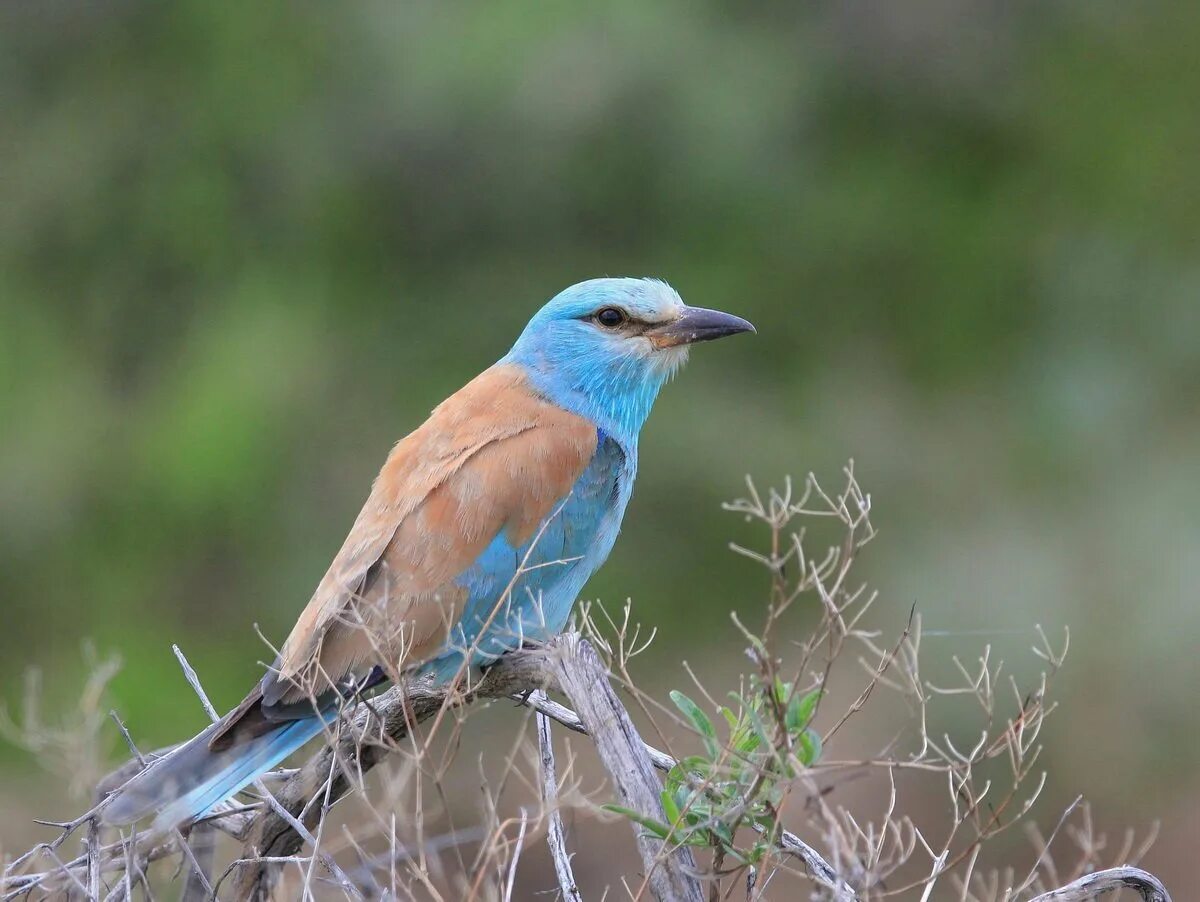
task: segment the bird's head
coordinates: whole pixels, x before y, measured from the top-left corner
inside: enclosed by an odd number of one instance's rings
[[[580,282],[552,298],[531,320],[504,361],[524,366],[536,388],[557,404],[594,420],[603,427],[633,442],[661,387],[685,361],[691,344],[755,330],[748,321],[724,312],[686,306],[676,291],[664,282],[649,279],[607,278]]]

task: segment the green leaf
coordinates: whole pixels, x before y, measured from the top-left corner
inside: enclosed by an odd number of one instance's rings
[[[705,756],[693,755],[684,758],[677,762],[668,773],[666,779],[666,787],[673,792],[681,786],[687,785],[689,778],[696,774],[701,780],[707,779],[713,765]]]
[[[666,787],[669,791],[673,791],[680,786],[685,784],[688,776],[688,771],[683,762],[678,762],[668,771],[665,782]]]
[[[729,692],[730,697],[739,703],[739,714],[735,717],[729,708],[723,706],[720,710],[730,726],[730,733],[729,746],[736,752],[743,755],[747,752],[742,748],[747,736],[751,731],[749,723],[744,713],[746,705],[737,693]]]
[[[726,844],[725,853],[732,858],[739,864],[745,866],[757,863],[756,859],[749,857],[741,851],[737,849],[730,844]]]
[[[741,719],[734,715],[730,708],[722,706],[718,709],[728,724],[732,735],[737,732],[741,724]]]
[[[764,745],[770,747],[772,744],[772,737],[761,717],[758,710],[754,707],[747,708],[747,713],[754,731],[757,735],[757,739]]]
[[[758,748],[762,741],[759,734],[753,730],[748,730],[735,742],[735,750],[742,756],[748,755],[753,752]]]
[[[715,729],[710,719],[699,707],[696,703],[683,693],[677,690],[672,690],[669,697],[699,732],[711,757],[715,759],[720,752]]]
[[[786,725],[789,733],[796,734],[808,726],[812,719],[822,694],[819,688],[803,696],[795,695],[788,706],[786,714]]]
[[[782,706],[787,704],[791,691],[791,684],[783,682],[780,678],[776,677],[774,682],[775,696],[777,703]]]
[[[706,757],[702,755],[692,755],[682,758],[676,765],[681,766],[689,773],[696,773],[703,777],[709,773],[713,765],[711,761]]]
[[[660,794],[661,802],[669,824],[673,827],[677,826],[681,820],[680,809],[674,797],[670,791],[664,789]]]
[[[694,807],[694,803],[700,793],[698,789],[694,790],[686,786],[675,789],[673,796],[676,804],[681,811],[689,811]]]
[[[800,747],[800,759],[807,766],[813,766],[819,759],[822,749],[820,736],[814,730],[806,729],[799,735],[798,740]]]
[[[642,826],[661,839],[666,840],[670,835],[671,831],[669,827],[654,819],[622,806],[611,804],[601,806],[604,810],[624,816]]]
[[[690,824],[694,825],[708,820],[712,815],[712,806],[706,802],[700,799],[695,799],[688,805],[683,806],[686,810],[684,816]]]
[[[752,818],[752,821],[767,831],[768,835],[773,835],[776,828],[777,822],[776,817],[774,813],[765,813],[767,814],[758,815]]]
[[[729,825],[721,820],[717,820],[710,825],[711,832],[721,840],[727,847],[733,847],[733,835]]]

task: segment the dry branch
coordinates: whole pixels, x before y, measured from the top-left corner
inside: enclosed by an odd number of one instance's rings
[[[1107,893],[1130,888],[1138,893],[1145,902],[1171,902],[1171,898],[1162,883],[1150,873],[1135,867],[1118,867],[1089,874],[1059,889],[1038,896],[1030,902],[1092,902]]]
[[[661,787],[644,744],[608,681],[607,669],[590,644],[575,632],[562,635],[557,643],[560,653],[552,659],[552,671],[560,688],[573,703],[583,726],[596,744],[599,755],[623,804],[639,814],[660,821],[666,820],[660,799]],[[638,830],[638,845],[650,887],[657,899],[685,902],[702,902],[703,894],[696,878],[696,865],[686,845],[663,853],[663,843],[644,831]]]
[[[553,861],[563,902],[584,902],[576,885],[566,841],[565,830],[558,802],[558,785],[549,717],[539,712],[535,716],[538,737],[541,799],[549,818],[547,841]],[[536,690],[529,696],[540,701],[547,701],[543,690]]]
[[[311,831],[323,809],[311,802],[323,796],[335,802],[409,733],[410,727],[440,712],[446,704],[465,704],[477,698],[504,697],[556,685],[584,712],[577,718],[596,742],[603,761],[624,804],[648,817],[663,818],[658,783],[642,742],[607,680],[607,670],[589,644],[574,633],[567,633],[542,650],[523,650],[503,658],[467,691],[452,695],[442,688],[394,687],[361,707],[341,729],[333,742],[315,755],[275,793],[276,804],[261,811],[247,829],[235,894],[238,899],[267,899],[279,872],[276,866],[258,861],[263,858],[281,860],[297,854],[305,838],[298,824]],[[660,842],[639,835],[638,845],[655,898],[699,902],[701,894],[690,852],[680,848],[663,855]]]
[[[278,867],[258,860],[263,858],[286,859],[297,854],[305,838],[295,828],[297,821],[307,829],[315,827],[324,807],[342,797],[358,780],[410,734],[411,727],[439,713],[447,705],[466,704],[478,698],[497,698],[544,687],[548,681],[547,664],[550,650],[524,650],[504,657],[486,672],[476,684],[461,692],[421,685],[395,686],[360,706],[338,730],[333,742],[324,746],[273,794],[278,805],[263,808],[252,820],[245,833],[242,859],[246,861],[236,879],[235,899],[267,900],[278,874]],[[312,805],[313,799],[325,799],[325,805]]]

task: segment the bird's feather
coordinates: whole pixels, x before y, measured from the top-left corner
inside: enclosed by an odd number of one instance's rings
[[[504,364],[490,368],[434,410],[428,421],[395,446],[346,540],[281,650],[276,672],[262,683],[262,704],[268,708],[323,694],[332,684],[379,661],[399,671],[436,653],[470,597],[470,589],[456,582],[500,535],[514,548],[525,544],[571,490],[595,454],[598,434],[591,423],[554,405],[533,391],[520,368]]]

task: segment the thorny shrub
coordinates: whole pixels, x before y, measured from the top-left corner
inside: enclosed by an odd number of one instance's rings
[[[548,731],[539,732],[542,774],[551,773],[538,810],[513,815],[506,795],[514,784],[537,785],[537,755],[522,755],[527,729],[503,758],[503,774],[484,778],[478,823],[430,836],[430,823],[451,810],[445,786],[452,754],[461,744],[462,709],[446,705],[425,734],[395,745],[380,788],[366,788],[361,774],[352,780],[357,816],[346,818],[340,834],[324,825],[332,800],[326,784],[312,798],[321,813],[305,854],[287,858],[297,895],[312,895],[317,886],[336,897],[511,899],[518,859],[533,837],[547,831],[560,863],[567,857],[559,807],[604,808],[672,847],[683,846],[705,854],[700,863],[711,899],[777,897],[823,899],[933,898],[934,890],[968,902],[1024,901],[1104,865],[1105,839],[1094,831],[1088,806],[1077,799],[1045,835],[1027,817],[1048,779],[1038,766],[1042,728],[1055,706],[1048,692],[1067,650],[1067,637],[1057,646],[1037,627],[1041,675],[1023,690],[986,645],[971,664],[952,656],[957,682],[939,687],[921,674],[921,616],[912,610],[904,627],[888,642],[866,620],[878,596],[851,576],[858,554],[874,537],[870,498],[860,488],[850,464],[840,490],[829,494],[811,474],[798,492],[790,481],[764,495],[748,479],[746,496],[724,507],[766,531],[760,549],[734,544],[732,550],[760,564],[770,577],[769,599],[757,630],[732,617],[752,666],[734,690],[714,695],[689,667],[695,691],[669,693],[677,714],[637,686],[630,662],[649,645],[627,606],[616,619],[596,604],[579,606],[575,626],[604,654],[611,672],[660,738],[668,716],[695,735],[690,754],[657,757],[667,771],[661,796],[662,818],[646,816],[580,791],[573,746],[561,781],[545,768],[554,758]],[[151,862],[176,859],[175,876],[202,867],[182,836],[153,840],[128,834],[104,845],[93,827],[78,857],[64,859],[58,852],[82,819],[65,824],[59,837],[7,861],[0,898],[36,897],[59,887],[91,884],[113,898],[127,898],[139,881],[149,891]],[[47,727],[31,689],[23,718],[0,717],[0,732],[56,767],[94,755],[103,715],[103,688],[115,668],[104,663],[89,683],[76,721],[81,742],[69,727]],[[887,693],[910,715],[902,732],[875,751],[849,733],[874,695]],[[965,746],[934,725],[939,699],[967,699],[979,717],[977,737]],[[855,802],[834,792],[844,774],[886,775],[882,813],[869,819]],[[1022,823],[1034,846],[1021,867],[989,860],[990,840]],[[262,801],[251,792],[206,825],[235,836]],[[866,676],[841,711],[828,710],[834,681],[856,679]],[[1137,844],[1130,833],[1109,860],[1133,864],[1154,837]],[[941,786],[943,818],[930,818],[927,789],[912,789],[913,779]],[[799,641],[786,613],[799,605],[810,626]],[[638,878],[630,878],[619,892],[638,895]],[[439,755],[431,754],[438,726],[445,734]],[[297,771],[279,770],[267,782],[285,780]],[[814,873],[814,860],[830,869],[826,878]],[[193,689],[204,693],[180,654]],[[320,879],[317,863],[338,880]]]

